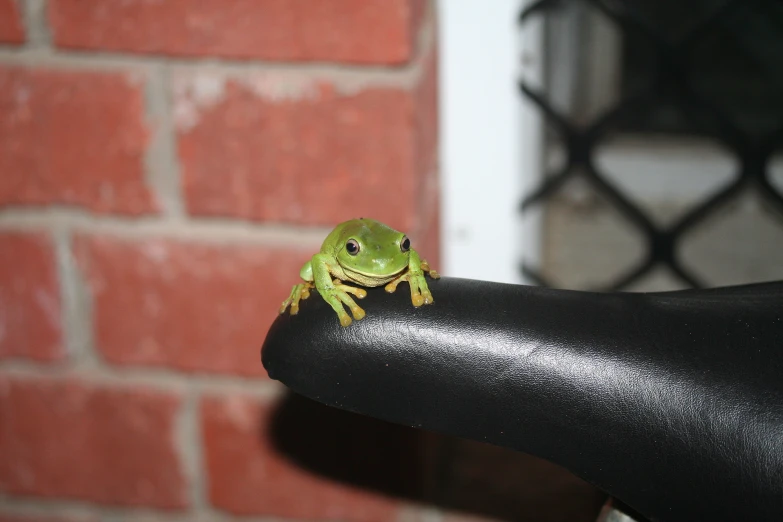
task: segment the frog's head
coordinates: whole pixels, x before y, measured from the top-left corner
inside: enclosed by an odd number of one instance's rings
[[[358,274],[363,279],[386,280],[401,272],[408,266],[410,254],[410,241],[404,233],[395,230],[379,222],[368,219],[357,219],[345,224],[340,234],[338,242],[335,246],[337,259],[340,265],[346,272]]]

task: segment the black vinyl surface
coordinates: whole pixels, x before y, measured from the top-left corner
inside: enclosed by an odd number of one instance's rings
[[[436,303],[416,309],[411,305],[408,284],[402,284],[394,295],[376,287],[360,302],[368,316],[343,329],[335,314],[316,292],[302,304],[299,316],[278,316],[264,343],[261,358],[270,376],[300,394],[335,407],[410,426],[418,427],[523,451],[557,463],[625,503],[649,519],[666,521],[783,520],[783,282],[714,289],[650,294],[577,292],[443,277],[437,281],[428,280]]]

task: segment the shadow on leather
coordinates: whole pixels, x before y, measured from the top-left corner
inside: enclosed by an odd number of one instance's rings
[[[560,467],[532,456],[485,444],[435,434],[378,420],[329,407],[292,393],[288,393],[277,403],[267,433],[261,433],[260,437],[269,437],[275,449],[293,464],[325,479],[345,483],[375,493],[407,501],[434,505],[454,515],[510,521],[527,519],[545,522],[573,521],[594,521],[605,495]]]

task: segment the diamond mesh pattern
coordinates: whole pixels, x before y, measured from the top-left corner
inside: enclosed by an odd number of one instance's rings
[[[773,183],[768,165],[775,152],[783,147],[783,114],[770,114],[773,125],[750,127],[742,122],[726,104],[694,87],[691,71],[694,66],[693,49],[719,23],[748,18],[748,6],[777,8],[779,0],[731,0],[722,2],[693,23],[673,39],[659,26],[648,21],[636,2],[613,0],[569,0],[585,2],[611,20],[624,32],[646,40],[654,54],[654,68],[646,77],[649,81],[586,124],[577,125],[553,106],[541,91],[523,81],[518,85],[522,94],[539,108],[550,127],[559,135],[567,150],[567,159],[561,169],[546,174],[540,185],[527,195],[522,204],[523,211],[546,203],[572,177],[581,176],[632,224],[645,241],[645,254],[640,261],[597,290],[609,291],[626,289],[657,268],[666,267],[687,286],[698,288],[706,285],[698,273],[681,262],[680,249],[684,236],[696,226],[714,215],[749,188],[755,188],[764,200],[783,215],[783,196]],[[695,203],[673,223],[657,224],[599,168],[594,160],[594,152],[619,123],[641,119],[653,107],[664,103],[661,92],[666,92],[667,103],[674,102],[697,133],[715,140],[737,157],[740,165],[738,175],[718,191]],[[540,0],[522,11],[519,21],[524,25],[532,16],[545,16],[548,10],[562,5],[565,0]],[[545,286],[551,286],[536,268],[523,263],[521,270],[527,279]],[[783,49],[783,32],[778,32],[777,46]],[[751,11],[759,17],[763,17],[763,10]]]

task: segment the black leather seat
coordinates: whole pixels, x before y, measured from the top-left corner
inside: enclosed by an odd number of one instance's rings
[[[297,316],[281,315],[270,329],[261,353],[268,374],[298,393],[328,405],[390,421],[490,443],[537,455],[560,465],[623,502],[651,521],[783,521],[783,282],[714,289],[650,294],[576,292],[448,278],[430,283],[436,304],[416,309],[410,303],[407,284],[391,295],[373,288],[362,304],[368,315],[348,328],[341,328],[333,311],[314,293]]]

